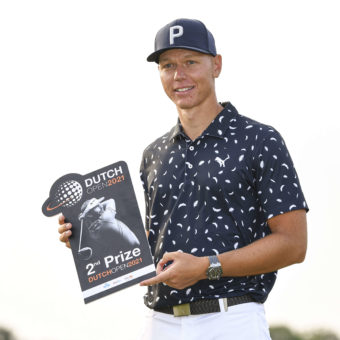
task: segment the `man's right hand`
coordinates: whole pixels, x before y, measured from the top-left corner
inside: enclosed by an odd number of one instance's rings
[[[72,234],[71,227],[72,229],[72,227],[71,223],[65,223],[65,217],[61,214],[59,217],[59,222],[60,228],[59,226],[58,231],[60,234],[60,238],[59,236],[60,241],[65,243],[66,247],[71,248],[69,240],[69,238]]]

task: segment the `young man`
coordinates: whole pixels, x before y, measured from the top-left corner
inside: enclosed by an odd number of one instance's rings
[[[280,134],[274,129],[239,114],[230,102],[220,103],[216,99],[215,80],[221,72],[222,58],[217,54],[213,36],[201,22],[196,20],[178,19],[163,27],[156,35],[155,50],[146,60],[158,63],[162,85],[166,93],[176,106],[179,118],[178,123],[166,134],[148,146],[144,152],[141,167],[141,176],[145,190],[146,210],[146,226],[149,241],[157,269],[157,276],[140,284],[149,287],[144,302],[152,310],[143,340],[197,339],[201,338],[219,340],[270,339],[268,328],[264,315],[263,305],[275,282],[277,270],[284,267],[304,260],[307,242],[306,221],[307,206],[291,159]],[[70,233],[61,216],[59,229],[62,241],[67,242]]]

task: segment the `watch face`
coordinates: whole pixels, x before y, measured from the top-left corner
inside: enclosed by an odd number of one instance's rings
[[[208,279],[211,280],[216,280],[220,279],[220,278],[222,274],[222,270],[220,266],[216,266],[218,267],[209,267],[207,273]]]

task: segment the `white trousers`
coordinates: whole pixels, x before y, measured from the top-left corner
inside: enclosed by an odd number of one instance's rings
[[[225,312],[212,313],[179,317],[163,313],[152,311],[148,314],[144,331],[139,340],[230,340],[270,340],[269,328],[265,316],[264,305],[252,302],[232,306]]]

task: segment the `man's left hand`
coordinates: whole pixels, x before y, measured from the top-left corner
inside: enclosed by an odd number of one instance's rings
[[[156,276],[140,283],[141,286],[147,286],[156,284],[162,282],[176,289],[183,289],[193,285],[199,281],[199,280],[206,279],[206,271],[209,266],[209,261],[207,257],[198,257],[187,253],[179,252],[172,252],[168,253],[165,253],[163,257],[159,262],[156,269]],[[165,266],[169,261],[172,261],[171,265]]]

